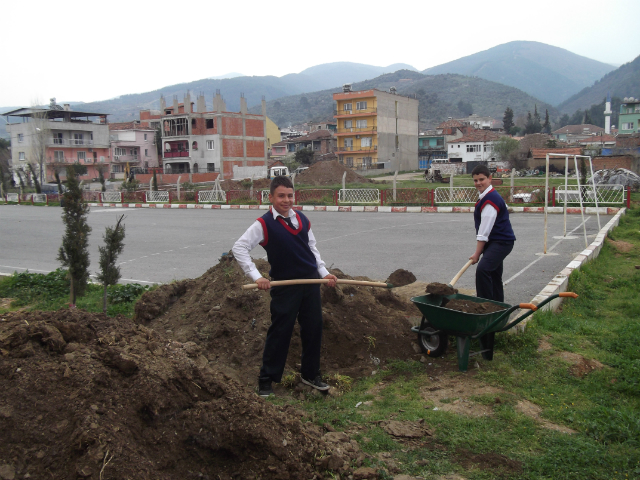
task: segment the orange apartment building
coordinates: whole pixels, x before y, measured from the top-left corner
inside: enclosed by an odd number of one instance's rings
[[[250,177],[266,178],[267,171],[266,102],[262,101],[262,115],[248,114],[245,97],[241,97],[241,112],[227,112],[225,103],[218,90],[213,99],[213,111],[206,111],[205,97],[199,94],[194,105],[188,92],[181,105],[174,96],[172,105],[168,106],[164,98],[160,99],[162,116],[160,120],[162,133],[163,167],[166,174],[217,172],[225,179],[238,179]]]
[[[343,93],[332,94],[336,104],[335,117],[337,121],[337,153],[340,163],[350,168],[361,170],[379,169],[396,170],[412,170],[418,168],[418,136],[419,132],[418,119],[418,100],[397,94],[394,86],[387,92],[375,89],[354,92],[348,84],[343,87]]]

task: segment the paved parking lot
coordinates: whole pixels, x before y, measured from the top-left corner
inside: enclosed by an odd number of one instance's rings
[[[352,276],[364,276],[383,281],[396,269],[403,268],[414,273],[419,281],[448,283],[474,251],[475,239],[472,214],[456,213],[401,213],[305,212],[311,221],[312,228],[318,240],[318,247],[327,265],[335,267]],[[126,236],[121,268],[124,281],[163,283],[178,279],[198,277],[217,262],[222,253],[229,251],[235,241],[262,212],[254,210],[121,209],[93,207],[89,215],[89,222],[93,229],[90,239],[91,271],[95,273],[98,267],[98,250],[106,226],[115,225],[118,215],[125,214]],[[514,250],[505,263],[506,303],[517,303],[530,300],[585,247],[581,215],[568,215],[567,231],[572,234],[567,240],[563,238],[563,215],[549,215],[548,240],[548,255],[539,255],[543,252],[544,215],[527,213],[510,215],[517,238]],[[54,207],[0,206],[0,274],[18,271],[49,272],[59,267],[56,257],[63,233],[61,209]],[[474,288],[475,267],[471,267],[456,285],[462,288]],[[586,216],[586,226],[589,243],[598,231],[596,216]],[[252,253],[255,258],[265,257],[265,251],[258,246]],[[612,217],[601,216],[602,227]]]

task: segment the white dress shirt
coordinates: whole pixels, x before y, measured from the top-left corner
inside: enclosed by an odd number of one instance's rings
[[[256,220],[235,243],[232,249],[234,256],[244,272],[248,276],[254,281],[263,276],[257,269],[249,254],[250,251],[264,241],[264,232],[261,223]],[[321,259],[320,254],[316,246],[316,239],[311,229],[309,229],[308,234],[310,249],[316,259],[317,269],[321,278],[326,277],[329,273],[325,266],[325,262]],[[294,228],[299,226],[295,212],[292,208],[288,213]],[[273,207],[269,210],[273,215],[274,221],[278,217],[286,218],[277,212]]]
[[[481,213],[481,222],[477,234],[477,241],[481,241],[488,242],[489,238],[488,238],[495,223],[497,216],[497,210],[493,205],[486,203]],[[483,199],[489,192],[493,190],[493,188],[490,184],[487,189],[479,195],[479,199]]]

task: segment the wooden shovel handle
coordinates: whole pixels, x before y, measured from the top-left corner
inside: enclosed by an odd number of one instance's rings
[[[329,279],[292,279],[294,280],[273,281],[269,282],[271,287],[290,285],[307,284],[325,284],[329,282]],[[388,288],[392,288],[391,284],[380,282],[374,282],[342,279],[338,279],[337,284],[344,284],[377,287]],[[254,283],[241,286],[245,290],[258,288],[258,285]]]
[[[449,285],[450,285],[452,288],[466,270],[473,264],[472,260],[469,260],[456,275],[451,281]]]

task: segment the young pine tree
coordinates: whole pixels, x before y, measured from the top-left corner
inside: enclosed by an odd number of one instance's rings
[[[505,132],[505,133],[509,133],[514,125],[513,118],[514,114],[513,110],[509,107],[507,107],[504,113],[503,120],[503,128]]]
[[[101,185],[101,192],[105,192],[106,190],[105,179],[104,174],[102,168],[99,168],[98,171],[99,177],[99,181]]]
[[[68,268],[68,275],[70,279],[70,307],[75,307],[76,298],[84,294],[89,277],[89,264],[88,239],[91,229],[87,222],[87,214],[90,206],[83,202],[82,193],[74,168],[70,165],[67,169],[67,191],[62,195],[64,202],[62,219],[65,225],[65,232],[57,259],[61,262],[63,266]]]
[[[125,216],[123,214],[118,220],[115,228],[107,227],[103,237],[105,244],[103,247],[99,247],[100,259],[99,263],[100,267],[100,271],[96,277],[103,285],[103,311],[106,315],[107,309],[107,287],[110,285],[116,285],[121,276],[120,269],[116,263],[117,258],[124,248],[125,226],[120,224]]]
[[[152,182],[152,186],[151,190],[154,191],[158,191],[158,188],[156,171],[154,168],[153,173]]]
[[[40,194],[41,193],[41,189],[39,181],[32,163],[29,163],[28,166],[30,172],[32,176],[36,193]]]

